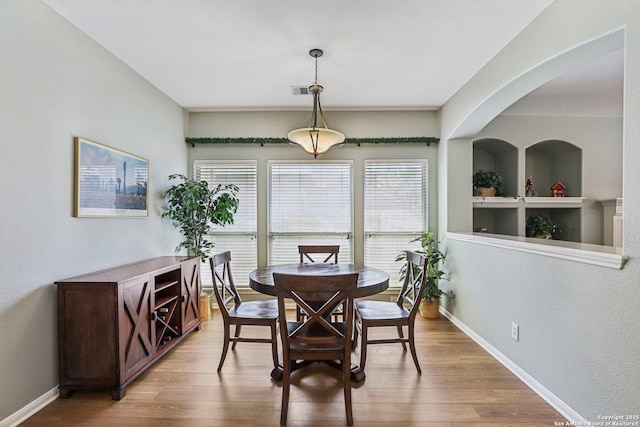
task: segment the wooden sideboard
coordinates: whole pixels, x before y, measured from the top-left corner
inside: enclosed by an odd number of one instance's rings
[[[60,398],[67,398],[77,389],[110,389],[113,400],[121,400],[125,395],[127,385],[193,330],[199,330],[201,322],[199,305],[201,289],[199,258],[165,256],[142,261],[63,280],[56,282],[58,299],[59,367],[59,383]]]

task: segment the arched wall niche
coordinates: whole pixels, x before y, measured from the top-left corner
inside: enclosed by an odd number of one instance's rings
[[[484,138],[473,141],[473,173],[483,170],[489,170],[495,172],[502,177],[503,185],[503,189],[506,194],[514,195],[518,194],[517,188],[518,180],[517,170],[518,160],[518,151],[517,147],[507,141],[500,139],[488,138]]]
[[[525,148],[525,176],[533,179],[539,196],[550,196],[552,186],[559,182],[566,186],[566,196],[582,197],[582,148],[566,141],[552,139],[535,143]]]
[[[576,144],[560,139],[549,139],[541,140],[529,145],[515,144],[503,139],[485,137],[473,141],[473,171],[490,170],[499,174],[503,179],[503,191],[500,197],[473,197],[473,231],[500,235],[528,237],[526,227],[527,219],[533,216],[542,216],[556,223],[558,232],[553,234],[553,239],[603,245],[602,209],[595,200],[586,199],[582,191],[583,149]],[[561,197],[553,197],[552,188],[557,185],[565,187],[565,195]]]

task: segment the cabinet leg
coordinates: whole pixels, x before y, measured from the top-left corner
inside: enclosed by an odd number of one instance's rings
[[[67,388],[59,387],[59,395],[60,399],[66,399],[70,397],[74,392],[74,390],[69,388]]]
[[[118,387],[111,390],[111,395],[113,400],[117,400],[118,401],[125,397],[126,393],[126,387]]]

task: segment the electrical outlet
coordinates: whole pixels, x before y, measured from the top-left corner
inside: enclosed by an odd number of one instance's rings
[[[512,322],[511,329],[511,336],[515,341],[519,341],[519,325],[514,322]]]

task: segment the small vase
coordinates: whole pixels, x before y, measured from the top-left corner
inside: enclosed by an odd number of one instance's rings
[[[433,302],[427,299],[422,299],[420,303],[419,310],[422,317],[430,319],[439,319],[439,299],[435,299]]]
[[[474,196],[489,197],[495,197],[496,193],[496,189],[492,187],[488,188],[483,188],[474,187]]]
[[[547,233],[547,234],[540,235],[536,235],[533,237],[540,239],[550,239],[552,238],[552,234],[551,233]]]

